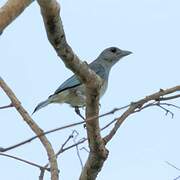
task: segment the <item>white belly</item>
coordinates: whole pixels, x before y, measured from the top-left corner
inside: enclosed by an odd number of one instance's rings
[[[52,102],[57,103],[65,103],[69,104],[74,107],[78,106],[79,107],[85,106],[86,100],[85,92],[85,88],[84,85],[82,85],[77,87],[76,87],[62,91],[61,93],[54,95],[53,94],[52,101]],[[100,96],[101,98],[104,94],[107,88],[107,83],[104,83],[100,91]]]

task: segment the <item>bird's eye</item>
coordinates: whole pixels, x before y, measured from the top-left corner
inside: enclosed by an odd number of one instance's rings
[[[116,48],[112,48],[109,50],[113,53],[116,53],[117,49]]]

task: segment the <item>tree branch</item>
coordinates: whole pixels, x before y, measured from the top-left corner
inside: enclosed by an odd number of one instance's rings
[[[23,162],[32,166],[42,169],[49,171],[50,171],[50,168],[44,167],[37,164],[33,162],[28,161],[18,157],[11,155],[3,153],[0,153],[0,156],[3,156],[8,157],[12,159],[14,159],[18,161]]]
[[[176,86],[165,90],[161,89],[157,92],[151,95],[147,96],[144,98],[136,102],[131,103],[131,104],[127,110],[117,119],[117,121],[112,129],[108,135],[104,137],[104,141],[106,145],[114,136],[119,128],[126,118],[132,114],[137,112],[139,109],[143,108],[144,105],[149,102],[153,100],[155,101],[159,101],[159,99],[166,95],[176,92],[180,91],[180,86]],[[174,96],[172,96],[172,99],[174,99]],[[168,99],[169,100],[170,96]],[[179,97],[178,95],[177,97]]]
[[[78,145],[76,141],[77,138],[79,134],[76,130],[73,130],[73,134],[75,134],[73,137],[73,143],[77,145],[75,146],[76,150],[76,153],[80,162],[82,168],[83,170],[83,164],[80,154]]]
[[[180,94],[177,94],[177,95],[166,97],[162,97],[157,100],[161,101],[165,101],[175,99],[180,97]]]
[[[115,119],[109,123],[104,127],[100,130],[103,130],[108,127],[113,123],[117,121],[114,127],[111,131],[104,139],[105,143],[106,143],[111,140],[106,138],[112,138],[115,134],[111,135],[112,131],[114,134],[114,129],[117,128],[117,124],[120,125],[117,123],[122,123],[123,118],[125,118],[124,120],[131,114],[141,111],[146,108],[154,106],[164,106],[171,106],[180,109],[180,107],[173,104],[167,103],[162,103],[158,100],[162,99],[161,97],[171,93],[173,93],[177,91],[180,91],[180,86],[175,86],[177,87],[170,88],[166,90],[161,90],[158,92],[148,96],[136,102],[134,102],[129,105],[124,106],[119,108],[115,108],[112,110],[99,116],[100,117],[101,117],[112,114],[118,110],[122,110],[128,107],[130,108],[122,114],[121,118]],[[1,148],[1,151],[8,150],[31,141],[36,138],[52,132],[77,125],[84,123],[84,121],[80,121],[82,122],[75,123],[58,128],[42,133],[29,139],[11,147],[8,148],[10,149]],[[71,134],[62,146],[61,146],[60,150],[56,153],[56,157],[60,154],[67,150],[77,146],[78,145],[86,141],[87,139],[85,138],[76,143],[65,148],[66,143],[69,141],[72,136]],[[41,168],[41,174],[39,178],[42,179],[45,171],[48,166],[48,164],[43,167],[39,165],[36,166],[40,168]],[[93,122],[93,120],[98,117],[92,117],[88,119],[87,118],[87,122]],[[0,87],[4,87],[7,85],[3,85],[2,80],[1,78],[0,80]],[[15,107],[18,109],[19,106],[15,106],[12,99],[12,101],[11,106]],[[170,100],[170,97],[172,97],[173,100],[175,96],[168,96],[168,100]],[[90,156],[87,162],[94,158]],[[166,111],[166,114],[168,110],[168,112],[170,111],[165,108],[162,109]],[[7,87],[5,87],[6,91],[4,91],[8,93]],[[9,97],[12,97],[12,94],[8,94]],[[176,98],[180,97],[180,96],[176,95]],[[167,97],[163,97],[164,100]],[[35,164],[36,163],[31,163],[33,164]],[[153,102],[150,101],[155,101]],[[89,177],[84,177],[87,178]]]
[[[50,162],[51,176],[51,180],[58,180],[58,169],[56,157],[53,149],[50,143],[44,134],[43,136],[43,132],[39,127],[32,119],[28,113],[23,107],[20,102],[16,97],[14,93],[12,91],[7,85],[1,77],[0,78],[0,87],[3,89],[6,94],[10,99],[13,105],[19,113],[23,119],[29,126],[31,129],[38,137],[44,147],[46,151]],[[41,136],[39,136],[40,134]]]
[[[168,165],[174,168],[179,171],[180,171],[180,168],[177,167],[171,163],[167,161],[165,161]]]
[[[10,104],[5,106],[1,106],[0,109],[6,109],[12,107],[13,107],[12,103]]]
[[[0,9],[0,35],[1,35],[4,29],[18,16],[23,12],[25,8],[29,6],[33,1],[34,0],[8,0]]]
[[[41,136],[45,135],[58,131],[71,127],[79,125],[84,123],[84,121],[80,121],[80,122],[70,124],[63,126],[53,129],[52,129],[48,131],[40,133],[42,134],[36,135],[28,139],[16,144],[6,148],[0,147],[0,152],[3,152],[8,151],[12,149],[16,148],[30,142],[35,139],[40,137]]]
[[[56,153],[56,158],[58,158],[58,157],[62,152],[64,148],[64,146],[68,143],[71,138],[73,138],[73,131],[70,136],[69,134],[69,136],[61,146],[60,150]],[[46,168],[49,166],[49,162],[43,166],[44,167],[40,169],[41,171],[40,170],[39,180],[43,180]]]
[[[60,7],[56,0],[37,0],[41,8],[41,13],[43,17],[44,22],[48,38],[50,42],[56,51],[58,55],[64,62],[67,68],[71,69],[79,78],[85,85],[86,93],[86,119],[93,117],[98,116],[99,112],[99,90],[102,85],[102,81],[100,77],[96,75],[96,73],[89,68],[86,63],[82,62],[73,51],[66,41],[66,39],[61,19],[59,15]],[[97,118],[90,122],[86,122],[87,132],[90,151],[89,157],[79,179],[83,180],[90,179],[94,180],[101,168],[108,154],[100,134],[99,122],[98,118]]]
[[[83,121],[81,121],[74,123],[63,126],[46,131],[42,134],[38,136],[34,136],[21,142],[14,145],[10,146],[6,148],[0,147],[0,152],[5,152],[18,147],[30,142],[34,140],[40,136],[42,135],[46,135],[54,132],[62,130],[67,128],[76,126],[84,123],[84,119]],[[174,107],[175,108],[180,109],[180,107],[173,104],[167,103],[160,103],[159,101],[155,101],[152,103],[147,104],[142,107],[135,110],[135,112],[139,112],[146,108],[154,106],[157,106],[157,104],[165,105]],[[113,114],[118,111],[123,110],[131,106],[132,102],[131,104],[118,108],[115,108],[109,111],[98,116],[98,118],[105,117],[105,116]],[[118,120],[116,119],[114,119],[102,128],[101,127],[101,131],[105,129]],[[86,121],[93,121],[97,116],[87,119]],[[170,97],[172,97],[173,100],[174,98],[174,96],[170,96],[169,95],[168,100],[170,100]],[[69,148],[67,146],[67,149],[72,148],[71,147],[71,145]],[[176,98],[179,98],[180,96],[176,96]],[[166,98],[165,96],[163,99]],[[82,144],[84,142],[83,140]],[[74,145],[72,145],[73,148]],[[161,97],[160,100],[162,99]],[[81,145],[81,142],[80,143]],[[66,148],[65,149],[66,151]]]
[[[64,31],[62,21],[59,14],[60,12],[60,7],[59,3],[55,0],[38,0],[37,2],[39,3],[41,10],[41,12],[46,30],[47,35],[48,39],[54,48],[57,54],[63,61],[67,68],[68,68],[74,72],[80,79],[83,83],[93,87],[99,87],[100,81],[101,83],[101,79],[100,77],[96,75],[96,73],[89,68],[86,62],[82,62],[74,52],[66,40],[65,32]]]
[[[146,103],[152,100],[156,101],[173,99],[179,97],[180,95],[173,96],[164,98],[163,96],[180,90],[180,86],[179,86],[165,90],[161,90],[153,95],[148,96],[141,100],[131,104],[127,110],[117,120],[114,126],[110,132],[106,137],[102,139],[100,132],[99,121],[99,91],[102,84],[102,80],[95,72],[91,70],[85,62],[82,62],[74,52],[67,42],[66,39],[61,19],[59,15],[60,10],[60,6],[56,0],[38,0],[43,18],[48,38],[50,42],[56,51],[58,55],[63,61],[67,68],[71,69],[79,78],[81,82],[85,84],[86,94],[86,124],[88,140],[90,151],[88,159],[81,173],[80,180],[94,180],[97,176],[103,165],[108,155],[108,152],[105,146],[114,136],[121,125],[128,116],[142,109]],[[13,105],[21,115],[24,120],[31,128],[37,135],[25,142],[29,142],[34,139],[38,137],[46,150],[50,161],[51,171],[51,180],[58,180],[58,171],[56,157],[52,147],[50,143],[46,137],[45,137],[44,133],[32,119],[26,111],[21,105],[19,101],[13,93],[0,77],[0,85],[4,90],[8,96],[11,100]],[[9,0],[0,10],[0,35],[5,27],[9,25],[33,0]],[[53,132],[57,130],[65,129],[61,127],[47,133]],[[79,124],[81,123],[76,123],[72,126]],[[64,128],[70,127],[69,125]]]

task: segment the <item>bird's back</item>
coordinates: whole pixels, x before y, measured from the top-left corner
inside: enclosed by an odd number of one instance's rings
[[[74,75],[69,78],[63,83],[62,83],[54,93],[53,95],[58,94],[65,90],[72,88],[73,88],[82,84],[79,79],[76,75]],[[108,78],[108,74],[109,72],[105,70],[105,67],[104,67],[100,64],[97,62],[95,61],[90,64],[89,65],[90,68],[103,79],[107,79]]]

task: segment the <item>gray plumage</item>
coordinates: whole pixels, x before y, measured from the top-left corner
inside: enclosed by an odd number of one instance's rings
[[[73,107],[81,107],[85,106],[86,97],[85,94],[85,88],[84,84],[82,84],[76,75],[73,75],[63,83],[62,83],[56,91],[46,100],[38,104],[33,113],[46,106],[49,104],[54,103],[65,103],[69,104]],[[96,60],[89,64],[89,67],[93,70],[102,78],[103,82],[102,88],[100,90],[100,98],[104,94],[106,90],[108,85],[108,81],[109,73],[113,65],[117,62],[123,57],[128,55],[132,53],[133,52],[122,50],[116,47],[110,47],[101,52],[101,53]]]

